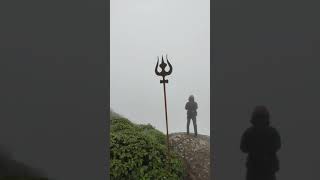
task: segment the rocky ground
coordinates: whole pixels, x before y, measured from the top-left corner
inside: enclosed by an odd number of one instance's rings
[[[173,151],[177,152],[181,156],[182,156],[185,162],[187,169],[187,176],[185,180],[210,180],[210,137],[205,135],[198,135],[196,138],[191,132],[188,136],[186,133],[174,133],[169,135],[170,144],[172,147]]]

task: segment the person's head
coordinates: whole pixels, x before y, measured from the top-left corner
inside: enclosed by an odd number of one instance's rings
[[[194,101],[194,96],[192,95],[189,96],[189,101],[192,102]]]
[[[251,123],[255,126],[268,126],[270,123],[269,118],[270,120],[270,114],[268,110],[265,106],[263,106],[259,105],[261,106],[256,106],[254,109],[253,114],[252,112]]]

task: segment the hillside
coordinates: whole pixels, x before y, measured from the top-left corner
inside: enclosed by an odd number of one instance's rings
[[[111,179],[117,180],[120,179],[168,179],[201,180],[205,180],[209,179],[210,155],[210,149],[209,145],[210,137],[208,136],[200,135],[196,138],[191,135],[188,135],[184,133],[176,133],[170,134],[171,155],[170,162],[167,161],[166,146],[166,138],[164,134],[153,127],[150,124],[144,125],[135,124],[123,117],[113,112],[111,114],[111,150],[111,166],[110,164]]]
[[[172,152],[170,158],[167,155],[167,149],[165,144],[166,140],[165,135],[150,125],[142,125],[133,123],[127,119],[120,116],[111,116],[110,137],[111,135],[110,144],[110,178],[113,180],[132,180],[143,179],[147,180],[168,179],[176,180],[183,179],[185,174],[185,169],[182,158]]]

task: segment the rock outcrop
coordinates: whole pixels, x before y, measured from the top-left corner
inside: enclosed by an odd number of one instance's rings
[[[187,175],[186,180],[209,180],[210,176],[210,137],[205,135],[199,135],[196,137],[191,132],[189,135],[185,133],[174,133],[169,135],[169,140],[173,150],[181,156],[184,160],[187,170]]]

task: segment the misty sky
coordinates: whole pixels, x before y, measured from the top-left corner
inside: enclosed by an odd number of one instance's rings
[[[168,54],[168,58],[173,66],[173,73],[168,77],[169,81],[167,88],[169,132],[186,132],[186,113],[184,107],[190,94],[194,95],[199,107],[197,120],[198,128],[198,133],[209,135],[210,131],[210,13],[210,0],[138,0],[134,1],[130,0],[111,0],[110,12],[110,51],[111,55],[110,70],[110,104],[113,109],[136,123],[151,124],[161,131],[165,132],[165,124],[163,90],[162,84],[159,83],[161,77],[155,75],[154,70],[157,60],[157,56]],[[193,127],[191,122],[190,129],[193,133]]]

